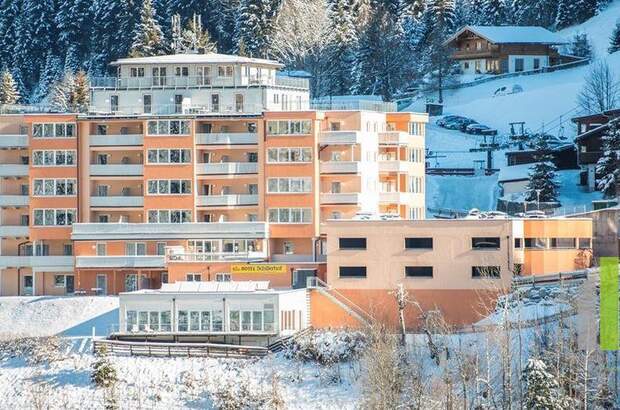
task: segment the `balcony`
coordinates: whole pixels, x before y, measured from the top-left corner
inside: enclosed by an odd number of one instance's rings
[[[8,149],[23,148],[27,148],[29,144],[28,135],[14,134],[16,135],[0,135],[0,149]]]
[[[21,177],[28,176],[29,170],[29,166],[22,164],[0,164],[0,177]]]
[[[258,143],[258,138],[257,133],[198,133],[196,136],[196,145],[252,145]]]
[[[411,136],[407,133],[402,131],[389,131],[385,132],[379,132],[379,143],[386,145],[408,145]]]
[[[218,195],[198,196],[196,199],[196,206],[239,206],[258,205],[258,195],[252,194],[230,194],[226,195]]]
[[[239,79],[235,76],[228,78],[216,76],[196,76],[178,77],[174,76],[158,77],[92,77],[90,81],[92,89],[122,90],[131,89],[144,90],[168,88],[172,89],[187,88],[201,88],[208,89],[213,88],[255,85],[259,86],[268,85],[282,87],[286,87],[309,90],[309,80],[301,78],[284,76],[269,76],[264,75],[258,76],[243,77]]]
[[[196,170],[197,174],[206,175],[224,175],[247,174],[254,174],[258,173],[258,163],[248,162],[243,163],[239,162],[231,162],[229,163],[200,163],[196,164]]]
[[[346,145],[357,144],[361,142],[362,136],[362,132],[358,131],[323,131],[320,135],[320,143],[323,145]]]
[[[387,203],[392,204],[412,204],[414,201],[414,194],[409,192],[379,192],[379,202],[385,204]]]
[[[361,163],[357,161],[323,161],[320,165],[320,172],[323,174],[357,174],[361,172]]]
[[[0,207],[24,207],[28,206],[29,202],[29,196],[25,195],[0,195]]]
[[[392,160],[386,160],[382,161],[379,161],[378,166],[379,164],[379,172],[399,172],[404,173],[409,172],[410,166],[411,163],[406,161]]]
[[[142,207],[144,203],[144,199],[143,196],[92,196],[90,199],[90,203],[91,207]]]
[[[301,263],[322,262],[326,262],[326,255],[316,255],[316,257],[311,254],[273,254],[270,262],[287,263]]]
[[[98,164],[94,165],[90,165],[90,176],[143,176],[143,164],[107,164],[103,165]]]
[[[321,204],[329,205],[330,204],[336,205],[337,204],[360,204],[360,193],[322,193],[320,199]]]
[[[233,262],[239,261],[240,262],[257,262],[266,260],[268,256],[266,251],[244,252],[231,252],[209,253],[187,253],[183,252],[179,253],[173,251],[168,254],[168,262],[210,262],[214,261]]]
[[[8,256],[0,255],[0,268],[34,268],[48,272],[62,272],[73,271],[74,262],[73,260],[73,256]]]
[[[105,256],[80,256],[76,257],[76,262],[75,266],[78,268],[165,268],[165,256],[154,255],[136,256],[113,256],[107,255]]]
[[[124,135],[90,135],[90,146],[101,146],[105,147],[112,146],[143,146],[143,134],[128,134]]]
[[[0,238],[27,238],[29,235],[29,226],[0,226]]]
[[[118,240],[154,240],[177,239],[187,240],[194,239],[262,239],[268,237],[268,224],[264,222],[216,222],[212,223],[165,223],[161,224],[153,223],[76,223],[72,225],[72,240],[107,240],[111,239]]]

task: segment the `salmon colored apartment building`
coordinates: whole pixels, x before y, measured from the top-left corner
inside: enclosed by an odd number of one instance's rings
[[[273,61],[215,54],[183,54],[171,56],[118,60],[118,77],[91,79],[91,106],[85,114],[28,113],[1,117],[0,132],[2,190],[0,292],[4,295],[91,293],[110,294],[144,288],[157,288],[165,281],[250,279],[268,275],[273,287],[301,286],[307,276],[325,272],[325,239],[320,225],[329,219],[351,218],[359,212],[424,219],[424,146],[425,114],[390,112],[390,104],[353,102],[310,109],[307,80],[275,76],[281,65]]]

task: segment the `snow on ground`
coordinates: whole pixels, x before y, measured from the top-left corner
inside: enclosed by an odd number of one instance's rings
[[[577,33],[587,33],[588,37],[592,44],[596,56],[604,56],[607,52],[609,45],[611,33],[616,23],[620,18],[620,0],[615,0],[600,14],[579,25],[567,28],[558,32],[563,38],[571,39]]]
[[[497,184],[497,176],[476,176],[472,177],[462,176],[446,176],[426,175],[426,202],[427,208],[445,208],[459,210],[469,210],[473,208],[477,208],[483,210],[491,210],[496,209],[499,188]]]
[[[118,297],[59,297],[47,296],[45,297],[0,297],[0,340],[12,336],[18,335],[24,337],[49,336],[61,333],[67,336],[90,336],[94,325],[98,335],[106,334],[109,326],[118,323]]]

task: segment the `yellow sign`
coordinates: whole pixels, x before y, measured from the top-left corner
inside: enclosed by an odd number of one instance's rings
[[[231,274],[261,273],[278,274],[287,273],[287,265],[265,264],[238,264],[234,265],[231,265]]]

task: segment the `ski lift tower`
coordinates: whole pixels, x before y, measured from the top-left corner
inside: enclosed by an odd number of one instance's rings
[[[521,121],[521,122],[509,122],[510,128],[510,138],[513,142],[518,144],[518,150],[524,150],[523,143],[528,139],[528,135],[525,129],[525,122]]]
[[[486,152],[487,156],[487,161],[486,174],[491,175],[493,171],[493,152],[499,150],[500,144],[496,140],[495,135],[490,136],[492,140],[488,141],[486,134],[484,137],[484,142],[480,143],[479,148],[473,148],[468,151],[473,152]]]

